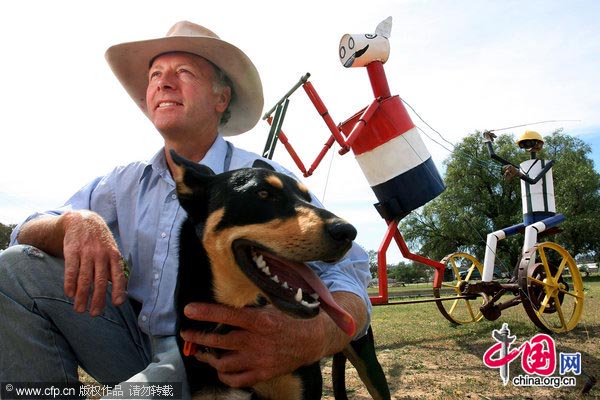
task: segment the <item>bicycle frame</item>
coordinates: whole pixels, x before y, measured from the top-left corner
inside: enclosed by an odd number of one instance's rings
[[[486,247],[483,269],[482,281],[489,282],[493,280],[493,273],[495,265],[495,256],[498,241],[525,231],[525,236],[522,253],[524,253],[533,247],[537,241],[538,234],[558,225],[566,219],[561,213],[554,216],[527,226],[522,223],[487,234]]]

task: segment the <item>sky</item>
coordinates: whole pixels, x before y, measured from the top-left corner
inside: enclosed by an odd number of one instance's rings
[[[17,223],[33,212],[57,207],[87,182],[110,171],[114,166],[150,158],[162,145],[159,135],[118,83],[103,57],[108,46],[123,42],[162,37],[175,22],[186,19],[205,26],[243,50],[252,59],[262,76],[266,112],[306,73],[336,122],[344,121],[374,100],[365,68],[344,68],[338,60],[338,44],[343,34],[373,33],[379,22],[392,15],[389,59],[384,66],[392,95],[398,95],[414,108],[420,117],[442,135],[443,141],[411,112],[414,123],[424,131],[423,139],[439,169],[452,150],[446,142],[457,143],[473,132],[545,121],[549,122],[499,131],[517,136],[528,128],[546,135],[559,128],[591,144],[597,171],[600,163],[600,8],[597,1],[370,0],[280,2],[235,0],[222,2],[133,0],[126,1],[26,0],[4,4],[0,17],[0,74],[2,78],[0,146],[0,223]],[[355,224],[359,232],[357,241],[367,249],[377,250],[387,227],[372,205],[377,201],[352,153],[342,156],[331,150],[313,176],[302,179],[324,203],[326,207]],[[330,134],[302,90],[293,93],[283,129],[306,165],[312,162]],[[261,120],[253,130],[231,139],[237,146],[261,153],[270,127]],[[273,159],[301,175],[280,144]],[[388,254],[389,262],[400,259],[394,248]]]

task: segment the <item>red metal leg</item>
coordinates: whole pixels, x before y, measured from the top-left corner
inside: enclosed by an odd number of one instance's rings
[[[386,254],[393,237],[403,257],[426,265],[435,269],[434,276],[434,287],[441,287],[445,266],[444,264],[410,252],[398,228],[399,221],[393,221],[387,221],[388,228],[380,246],[378,252],[378,268],[379,290],[379,295],[370,297],[372,304],[375,305],[387,304],[389,301],[388,293],[387,264],[387,258]]]

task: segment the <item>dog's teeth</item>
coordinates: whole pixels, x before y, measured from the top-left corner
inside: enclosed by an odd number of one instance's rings
[[[275,275],[271,277],[271,281],[272,280],[277,283],[279,283],[280,282],[278,277],[279,276]]]
[[[319,302],[309,303],[307,301],[303,300],[300,303],[304,306],[310,308],[318,308],[320,304]]]
[[[267,266],[267,264],[262,255],[259,255],[254,257],[253,256],[253,260],[257,266],[258,267],[262,269],[263,268]]]
[[[253,257],[252,258],[256,266],[265,274],[271,276],[270,271],[267,264],[262,255],[258,255]]]
[[[297,302],[301,302],[302,300],[302,289],[300,288],[298,288],[298,290],[296,294],[295,295],[295,299]]]
[[[310,295],[313,299],[317,300],[319,299],[319,295],[315,292],[316,293],[311,293]]]

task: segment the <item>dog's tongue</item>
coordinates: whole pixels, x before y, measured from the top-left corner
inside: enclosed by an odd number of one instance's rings
[[[348,312],[338,305],[327,288],[321,280],[311,268],[304,264],[285,261],[285,267],[293,270],[313,291],[319,295],[320,306],[347,335],[353,336],[355,332],[355,321]],[[270,254],[265,256],[270,259],[270,264],[274,261],[278,264],[284,260],[275,258]]]

